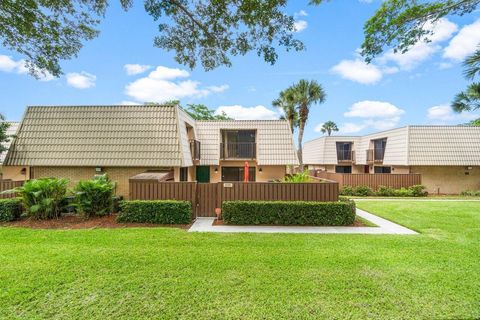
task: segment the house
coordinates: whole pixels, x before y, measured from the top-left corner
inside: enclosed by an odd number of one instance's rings
[[[128,182],[130,178],[152,178],[179,181],[213,182],[222,181],[243,181],[245,162],[249,163],[250,181],[269,181],[283,178],[288,166],[298,164],[290,128],[287,122],[282,120],[268,120],[196,121],[178,106],[164,105],[144,106],[38,106],[28,107],[4,163],[4,179],[23,180],[46,177],[68,178],[72,185],[81,180],[89,179],[97,174],[106,173],[118,184],[117,194],[128,197]]]
[[[362,136],[325,136],[306,142],[303,151],[303,159],[310,169],[315,169],[347,174],[365,173],[374,174],[384,173],[389,174],[401,174],[416,173],[421,174],[422,182],[430,193],[456,194],[468,189],[480,189],[480,127],[462,126],[447,126],[413,125]]]
[[[9,126],[6,132],[7,136],[11,137],[10,138],[9,141],[2,144],[8,150],[9,146],[10,147],[13,137],[16,133],[17,129],[19,125],[19,122],[11,121],[7,121],[9,124]],[[2,167],[7,152],[6,151],[4,152],[0,152],[0,177],[1,179]]]

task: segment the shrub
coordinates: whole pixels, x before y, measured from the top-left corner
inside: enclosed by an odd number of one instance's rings
[[[415,185],[410,187],[409,188],[410,192],[411,190],[412,196],[416,197],[427,196],[429,192],[425,191],[425,186],[421,185]]]
[[[352,196],[356,195],[354,193],[354,188],[350,186],[343,186],[340,190],[340,195],[347,196]]]
[[[379,186],[376,192],[375,191],[375,195],[380,196],[388,197],[391,196],[395,196],[395,190],[391,188],[384,186]]]
[[[85,181],[81,181],[74,187],[75,195],[75,202],[79,212],[81,214],[86,218],[93,216],[102,216],[110,214],[113,209],[113,199],[115,188],[115,183],[111,182],[106,174],[94,177],[92,180]]]
[[[21,217],[21,204],[20,199],[12,198],[14,199],[0,199],[0,222],[6,222],[16,220]]]
[[[191,222],[192,208],[190,201],[164,200],[155,200],[151,201],[137,200],[132,201],[122,201],[120,205],[121,211],[117,219],[118,222],[156,223],[157,224],[187,224]]]
[[[360,185],[356,187],[355,187],[354,191],[354,195],[357,196],[370,196],[374,194],[372,189],[368,186],[364,185]]]
[[[50,219],[59,217],[66,203],[65,200],[65,196],[67,192],[67,188],[68,180],[64,179],[48,178],[44,179],[38,179],[25,182],[24,185],[16,189],[22,201],[22,203],[28,215],[36,219]]]
[[[463,196],[480,196],[480,190],[464,190],[466,191],[462,191],[461,194]]]
[[[289,175],[285,176],[282,182],[291,183],[303,183],[312,182],[312,180],[310,176],[309,175],[307,170],[304,171],[291,175]]]
[[[349,199],[336,202],[315,202],[293,201],[225,201],[222,205],[222,216],[226,224],[267,224],[290,225],[349,225],[353,223],[355,219],[355,203]]]

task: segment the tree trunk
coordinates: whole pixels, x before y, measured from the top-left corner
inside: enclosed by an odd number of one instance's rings
[[[304,170],[302,148],[303,135],[304,133],[305,122],[301,120],[300,122],[298,134],[298,149],[297,153],[300,165],[299,168],[302,173]]]

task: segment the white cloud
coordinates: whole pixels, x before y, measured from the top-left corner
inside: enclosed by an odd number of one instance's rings
[[[339,127],[340,133],[344,134],[355,133],[365,129],[384,130],[390,129],[396,127],[400,121],[401,117],[405,112],[405,111],[388,102],[364,100],[354,103],[347,112],[343,115],[348,118],[359,118],[364,119],[359,123],[348,122],[343,124]]]
[[[460,61],[464,60],[467,56],[475,52],[477,47],[480,42],[480,19],[471,24],[464,26],[456,36],[452,38],[448,46],[444,50],[443,57],[456,61]]]
[[[295,13],[294,16],[295,17],[300,17],[304,16],[302,17],[308,16],[308,13],[304,10],[300,10],[300,11]]]
[[[308,22],[304,20],[298,20],[294,22],[294,26],[295,32],[300,32],[304,30],[308,27]]]
[[[85,89],[90,88],[95,86],[96,76],[92,74],[83,71],[80,73],[69,73],[66,75],[67,83],[68,85],[78,89]]]
[[[187,79],[179,81],[178,78],[188,78],[190,75],[187,71],[175,68],[170,68],[162,66],[158,66],[155,70],[151,71],[147,76],[136,80],[128,84],[125,88],[125,93],[136,100],[142,102],[162,102],[170,100],[179,100],[183,98],[190,97],[196,98],[205,97],[213,93],[219,93],[229,89],[228,85],[201,87],[199,82]]]
[[[469,121],[480,117],[480,115],[467,112],[461,113],[454,113],[450,106],[446,104],[434,106],[427,109],[427,119],[442,123],[449,122]]]
[[[429,38],[431,42],[419,42],[411,47],[406,53],[395,52],[392,50],[387,51],[379,60],[382,63],[394,62],[403,70],[410,70],[428,58],[441,49],[440,43],[447,40],[458,30],[458,26],[447,19],[443,18],[432,24],[427,24],[425,28],[434,32]]]
[[[151,66],[147,65],[133,64],[125,64],[124,67],[125,72],[126,70],[127,75],[134,75],[143,73],[148,70],[151,69]]]
[[[229,106],[219,106],[215,112],[216,114],[220,114],[224,112],[230,117],[239,120],[266,120],[279,119],[280,114],[279,113],[269,109],[262,105],[258,105],[254,107],[246,107],[239,105],[233,105]]]
[[[343,60],[339,63],[331,68],[331,72],[340,75],[342,78],[364,84],[373,84],[379,81],[382,77],[382,73],[380,69],[376,66],[372,64],[368,64],[362,60],[358,59],[353,60]]]
[[[405,111],[388,102],[376,101],[365,100],[354,103],[350,108],[344,115],[346,117],[374,118],[394,118],[399,117],[404,114]]]
[[[0,71],[11,73],[24,74],[28,74],[29,71],[26,65],[25,60],[21,60],[15,61],[10,56],[4,55],[0,55]],[[50,81],[56,78],[47,72],[38,71],[38,80],[43,81]]]
[[[225,91],[229,89],[229,85],[223,84],[225,85],[215,86],[208,86],[207,89],[208,90],[214,93],[220,93]]]

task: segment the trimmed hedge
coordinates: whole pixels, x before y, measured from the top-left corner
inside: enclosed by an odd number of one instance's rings
[[[21,206],[21,201],[18,199],[12,198],[14,199],[0,199],[0,222],[7,222],[19,219],[21,215],[22,211]]]
[[[287,225],[322,225],[327,226],[350,225],[354,223],[355,217],[355,205],[354,201],[341,199],[339,202],[317,202],[295,201],[225,201],[222,205],[222,214],[225,224],[250,225],[266,224]]]
[[[377,190],[373,191],[370,187],[364,185],[360,185],[356,187],[348,186],[341,187],[340,194],[344,196],[371,196],[394,197],[420,197],[427,196],[429,192],[425,191],[425,186],[421,185],[416,185],[405,188],[396,189],[389,187],[383,186],[379,186]]]
[[[188,201],[166,200],[155,200],[151,201],[139,200],[134,200],[132,201],[122,201],[120,204],[121,211],[117,218],[118,222],[148,223],[161,224],[187,224],[191,223],[192,209],[191,203]]]

